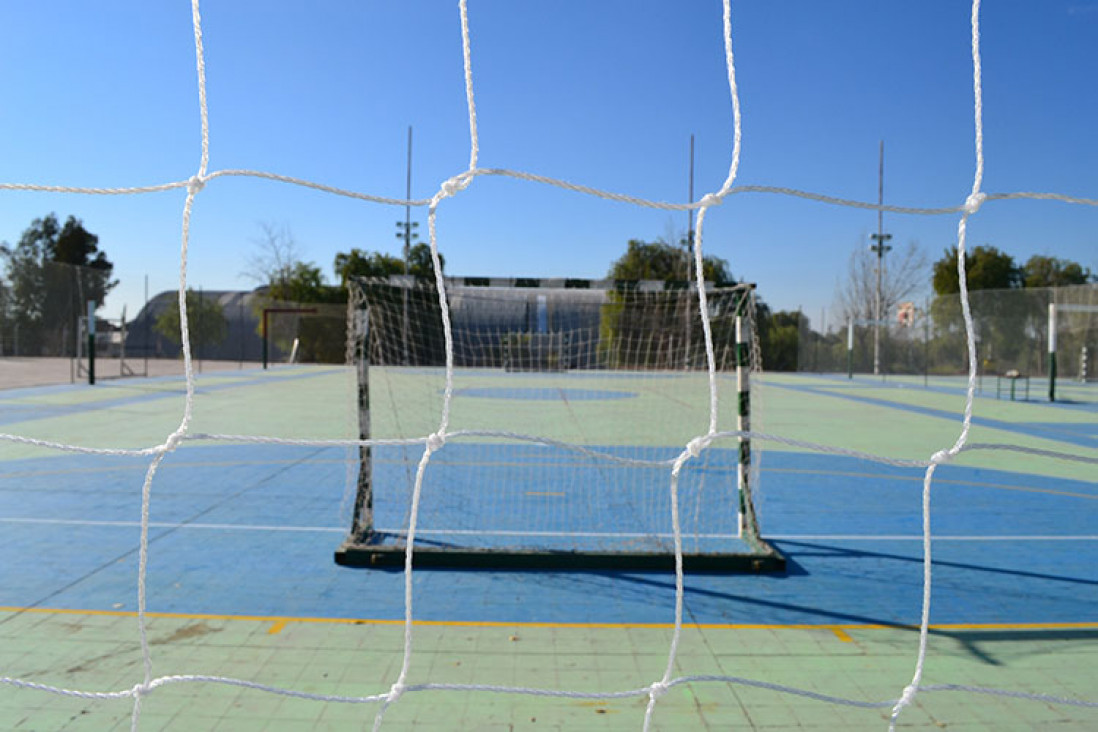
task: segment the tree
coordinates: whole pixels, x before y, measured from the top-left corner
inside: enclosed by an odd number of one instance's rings
[[[340,253],[336,255],[334,265],[337,274],[345,286],[348,279],[352,277],[385,277],[404,274],[404,260],[398,257],[380,252],[368,252],[355,248],[348,253]],[[434,271],[430,245],[423,243],[419,243],[412,246],[409,251],[408,274],[418,278],[434,281]],[[440,255],[439,259],[443,270],[445,270],[445,259]]]
[[[218,345],[224,341],[227,335],[228,324],[220,304],[215,298],[204,297],[192,289],[188,289],[185,296],[188,321],[188,328],[192,353],[197,347]],[[174,298],[170,306],[159,314],[153,329],[178,346],[182,343],[181,322],[178,298]]]
[[[882,259],[866,245],[859,245],[850,253],[847,278],[837,293],[837,306],[841,320],[846,323],[871,323],[879,319],[884,322],[900,303],[917,298],[926,286],[928,276],[927,259],[916,242],[911,241],[905,246],[896,248]],[[889,332],[878,324],[873,324],[866,337],[857,339],[855,356],[858,363],[873,364],[887,371],[894,345]],[[880,277],[880,303],[878,312],[878,265],[882,266]]]
[[[1024,284],[1023,271],[1016,264],[1011,256],[990,245],[981,245],[966,253],[965,266],[967,289],[971,291],[988,289],[1001,290],[1018,288]],[[945,250],[943,257],[933,264],[933,288],[936,295],[946,295],[960,292],[958,265],[958,248],[954,246]]]
[[[1096,278],[1089,269],[1076,262],[1042,255],[1032,255],[1022,268],[1023,285],[1027,288],[1054,287],[1060,287],[1086,284]]]
[[[71,353],[77,320],[86,313],[86,303],[93,300],[99,308],[117,281],[112,281],[113,264],[99,248],[97,236],[87,231],[80,220],[71,216],[61,226],[55,213],[33,221],[23,233],[18,244],[12,247],[6,243],[0,245],[0,253],[7,258],[7,274],[10,288],[7,294],[7,318],[18,332],[21,351],[45,355]]]
[[[880,311],[882,319],[900,303],[914,298],[926,286],[927,260],[917,243],[911,241],[900,251],[895,251],[880,261],[884,265],[881,277],[881,298]],[[838,293],[839,307],[843,321],[874,320],[876,315],[878,257],[865,246],[858,246],[850,255],[848,267],[848,278]]]
[[[643,292],[629,287],[626,283],[642,280],[662,281],[674,288],[686,289],[693,253],[684,240],[677,246],[665,240],[650,242],[635,239],[628,241],[626,252],[611,264],[608,276],[619,282],[618,288],[609,294],[609,303],[603,307],[601,328],[604,351],[619,359],[630,353],[633,361],[618,361],[618,366],[634,368],[669,367],[704,368],[706,356],[702,323],[696,296],[676,296],[658,292]],[[719,311],[726,315],[736,311],[743,306],[744,294],[727,292],[721,297],[710,296],[710,318],[714,345],[721,351],[723,344],[734,344],[734,319],[726,317],[724,329],[714,326],[713,315]],[[726,261],[716,256],[704,256],[703,261],[703,278],[721,288],[736,284]],[[635,353],[629,348],[619,345],[648,341],[654,334],[668,334],[668,348],[673,342],[680,353],[668,359],[661,355],[662,347]]]
[[[801,312],[791,311],[779,311],[770,315],[767,310],[765,318],[759,318],[764,326],[759,333],[763,365],[767,371],[798,371],[798,353],[802,316]]]
[[[345,308],[324,306],[341,306],[347,302],[346,288],[327,284],[321,268],[301,258],[296,240],[288,227],[261,223],[261,236],[252,241],[257,249],[249,261],[249,269],[245,274],[260,283],[263,296],[255,300],[253,307],[258,321],[257,330],[263,331],[263,310],[292,310],[297,312],[268,313],[267,324],[269,331],[266,335],[270,342],[283,351],[290,352],[296,340],[299,360],[305,362],[339,363],[344,360],[346,331]]]
[[[671,244],[665,241],[647,242],[635,239],[628,242],[627,251],[618,259],[612,263],[608,277],[618,280],[654,280],[668,282],[684,282],[691,279],[688,275],[688,261],[692,268],[693,254],[689,249]],[[726,260],[707,254],[703,259],[703,278],[719,286],[734,285],[735,281],[728,269],[728,264]]]

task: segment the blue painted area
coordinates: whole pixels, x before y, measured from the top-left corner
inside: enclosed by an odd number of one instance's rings
[[[923,384],[917,376],[902,376],[888,375],[876,377],[865,375],[856,375],[851,379],[845,375],[833,374],[799,374],[807,378],[828,383],[830,390],[838,388],[889,388],[954,395],[964,397],[967,392],[967,376],[957,376],[954,384],[943,384],[940,376],[931,377],[929,383]],[[1029,399],[1024,398],[1024,387],[1019,387],[1016,401],[1023,403],[1039,403],[1043,406],[1066,410],[1095,412],[1098,408],[1098,392],[1093,383],[1081,384],[1077,382],[1060,380],[1057,384],[1057,399],[1054,403],[1047,400],[1048,380],[1044,378],[1030,378]],[[1009,384],[1001,384],[999,394],[994,393],[996,376],[985,376],[977,383],[976,400],[1009,401]]]
[[[1052,440],[1084,447],[1098,447],[1098,431],[1092,424],[1089,429],[1082,425],[1057,423],[1025,422],[1010,422],[978,416],[973,416],[972,424],[1036,438]],[[890,408],[930,417],[960,422],[963,413],[936,409],[847,392],[838,392],[831,388],[783,383],[770,385],[777,388],[808,393],[815,395],[849,400],[860,403]]]
[[[398,619],[404,615],[402,573],[349,569],[335,566],[331,556],[348,526],[344,490],[346,450],[278,446],[185,446],[168,457],[152,485],[148,609],[166,612]],[[767,452],[759,501],[764,527],[791,562],[788,573],[763,576],[688,576],[686,617],[700,623],[917,623],[921,600],[922,564],[920,534],[921,473],[831,456]],[[931,500],[935,544],[932,623],[1098,622],[1098,483],[1027,476],[947,465],[938,470]],[[0,605],[133,610],[136,606],[137,545],[141,487],[147,462],[141,459],[68,455],[0,463]],[[422,571],[414,573],[415,616],[424,620],[661,623],[672,621],[674,577],[660,573]],[[431,469],[441,477],[471,459],[507,463],[513,480],[551,457],[529,446],[447,444]],[[1092,536],[1090,540],[958,540],[950,536]],[[732,464],[728,450],[713,453],[712,474]],[[428,484],[424,501],[437,501],[446,483]],[[482,485],[497,480],[481,467]],[[13,519],[71,522],[26,524]],[[530,485],[553,488],[541,477]]]
[[[638,393],[615,390],[603,390],[570,388],[502,387],[468,387],[454,390],[455,396],[495,399],[547,401],[584,401],[625,399],[638,397]]]

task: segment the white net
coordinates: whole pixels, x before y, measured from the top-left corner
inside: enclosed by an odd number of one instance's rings
[[[886,456],[858,454],[863,459],[891,465],[916,466],[926,469],[923,490],[923,593],[918,648],[913,651],[914,675],[897,699],[874,701],[828,697],[807,690],[724,675],[676,675],[676,661],[683,622],[683,536],[678,494],[682,472],[718,443],[743,436],[721,424],[719,358],[713,347],[712,325],[705,289],[700,287],[698,307],[705,368],[700,388],[707,404],[695,429],[666,468],[672,551],[676,559],[674,625],[664,673],[642,688],[560,690],[548,684],[538,688],[461,685],[428,681],[413,684],[409,676],[415,642],[412,555],[417,539],[420,502],[427,465],[441,459],[461,435],[450,430],[458,386],[456,379],[457,338],[453,330],[446,282],[440,276],[436,281],[442,352],[439,398],[428,429],[397,442],[416,456],[406,530],[404,645],[402,658],[387,692],[369,696],[338,696],[285,689],[240,678],[193,674],[154,675],[147,626],[146,582],[151,488],[166,457],[188,439],[266,441],[261,437],[194,434],[191,424],[196,392],[186,316],[181,318],[183,357],[187,372],[186,403],[177,427],[156,444],[134,450],[98,450],[10,434],[0,435],[4,441],[55,450],[148,457],[149,463],[142,490],[140,555],[136,585],[138,597],[138,630],[144,673],[134,685],[112,691],[62,689],[19,678],[0,677],[3,686],[92,699],[133,699],[132,727],[139,728],[143,698],[167,685],[200,682],[250,688],[309,700],[376,704],[375,728],[382,726],[387,710],[410,694],[442,690],[479,694],[501,692],[576,699],[647,698],[644,728],[648,727],[661,698],[673,686],[689,683],[743,684],[850,706],[893,708],[893,725],[918,694],[939,691],[997,694],[1053,703],[1093,706],[1097,703],[973,687],[923,685],[931,601],[931,556],[930,495],[935,470],[967,450],[1026,450],[995,444],[968,443],[977,370],[974,331],[963,276],[968,222],[989,202],[1008,199],[1041,198],[1094,206],[1098,201],[1055,194],[986,194],[983,189],[984,162],[980,49],[979,0],[972,2],[971,24],[975,133],[975,167],[969,196],[945,209],[884,207],[885,211],[958,216],[957,239],[962,286],[960,299],[969,363],[966,405],[955,439],[921,460],[899,460]],[[472,64],[472,34],[464,1],[459,4],[470,140],[469,166],[443,181],[430,200],[403,201],[263,171],[209,168],[209,122],[206,103],[206,62],[198,0],[193,0],[192,10],[201,115],[201,149],[196,173],[181,180],[132,188],[82,188],[21,182],[0,184],[0,190],[105,195],[134,195],[176,190],[187,192],[183,207],[179,291],[186,292],[193,205],[206,186],[228,179],[260,179],[290,184],[374,204],[424,207],[428,211],[429,239],[436,273],[440,273],[436,213],[482,177],[502,177],[520,179],[621,203],[664,210],[695,212],[694,271],[701,272],[707,212],[733,196],[749,192],[777,193],[836,205],[875,209],[879,206],[781,187],[735,184],[740,160],[741,122],[732,41],[731,0],[724,0],[722,33],[733,119],[731,164],[723,184],[694,203],[670,204],[605,191],[524,172],[479,166],[479,144]],[[853,453],[754,432],[750,439],[788,444],[822,452]],[[533,346],[520,363],[547,367],[556,347],[547,343],[548,354]],[[340,445],[352,448],[383,445],[382,440],[314,442],[298,440],[296,444]],[[1048,456],[1096,465],[1097,460],[1085,456],[1030,450]],[[552,443],[536,434],[529,434],[529,442]]]
[[[441,411],[448,377],[453,381],[451,407],[464,435],[434,456],[423,488],[431,498],[418,502],[419,563],[438,561],[589,567],[594,564],[672,569],[675,554],[667,473],[681,449],[708,417],[706,351],[695,290],[667,288],[662,282],[621,283],[584,281],[581,287],[491,287],[446,283],[451,338],[444,337],[435,284],[397,278],[352,281],[352,310],[366,336],[357,346],[362,438],[406,442],[430,431],[432,416]],[[750,481],[750,449],[744,445],[712,446],[683,468],[679,481],[680,533],[686,544],[688,568],[778,569],[784,566],[760,536],[748,505],[758,486]],[[358,521],[338,561],[403,561],[420,449],[418,445],[375,446],[362,455]],[[755,314],[753,286],[740,285],[707,290],[709,325],[714,337],[714,376],[721,399],[720,425],[741,430],[750,418],[748,370],[759,366],[757,343],[750,336]],[[537,441],[516,446],[513,438],[530,432],[536,424]]]

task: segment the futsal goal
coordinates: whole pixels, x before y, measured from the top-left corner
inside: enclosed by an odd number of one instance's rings
[[[677,534],[686,568],[704,571],[763,571],[784,569],[784,560],[760,535],[753,500],[752,449],[745,434],[716,442],[671,474],[682,448],[710,422],[708,358],[696,287],[649,282],[561,281],[499,280],[482,287],[451,278],[444,290],[453,350],[447,354],[441,299],[435,282],[395,277],[350,282],[351,353],[357,365],[360,437],[363,441],[352,530],[336,554],[337,563],[358,566],[403,565],[411,543],[415,565],[674,569]],[[752,285],[705,288],[713,361],[712,387],[720,397],[716,425],[728,431],[747,430],[750,417],[750,372],[759,368],[758,348],[751,332],[755,311]],[[450,435],[417,481],[424,446],[420,437],[430,434],[448,393],[452,398]]]

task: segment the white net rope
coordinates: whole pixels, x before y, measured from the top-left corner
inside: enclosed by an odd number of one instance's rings
[[[972,0],[971,26],[976,163],[970,195],[959,205],[943,208],[883,206],[780,187],[735,185],[741,146],[741,122],[733,49],[731,0],[723,1],[723,36],[734,127],[731,164],[724,185],[693,203],[679,204],[647,200],[520,171],[478,168],[479,145],[473,80],[471,40],[466,0],[459,1],[470,146],[469,168],[444,181],[431,199],[407,201],[362,193],[268,172],[236,169],[209,171],[209,124],[206,99],[205,57],[198,0],[191,0],[201,121],[201,152],[197,173],[185,179],[153,186],[118,188],[73,187],[27,183],[0,183],[0,190],[100,195],[131,195],[184,189],[179,280],[183,359],[186,373],[186,397],[180,424],[157,445],[125,450],[91,448],[1,433],[0,440],[49,449],[96,455],[124,455],[150,458],[142,490],[137,616],[144,677],[131,688],[113,691],[88,691],[63,688],[10,677],[0,677],[3,685],[86,699],[133,699],[132,728],[138,729],[143,697],[169,684],[208,683],[228,685],[321,702],[379,704],[373,728],[380,729],[387,709],[408,693],[427,691],[491,692],[577,699],[649,698],[643,728],[649,729],[659,698],[676,685],[695,683],[738,684],[845,706],[892,709],[891,728],[919,693],[955,691],[1083,707],[1098,707],[1098,702],[971,686],[921,684],[927,647],[932,582],[930,504],[934,472],[967,450],[1008,451],[1098,465],[1093,457],[999,444],[968,444],[976,382],[975,340],[965,278],[966,233],[968,221],[986,202],[1026,198],[1098,206],[1098,200],[1044,192],[988,194],[981,190],[984,165],[980,49],[979,0]],[[444,202],[459,195],[481,176],[505,176],[632,205],[663,210],[696,212],[694,252],[709,373],[710,415],[707,428],[688,442],[677,458],[667,461],[676,559],[674,629],[663,675],[646,687],[605,692],[595,692],[466,684],[408,683],[414,640],[413,574],[412,563],[423,474],[432,457],[453,437],[494,437],[553,445],[609,461],[622,458],[537,436],[482,430],[450,430],[450,410],[453,397],[453,345],[446,287],[438,251],[437,212]],[[405,600],[403,662],[388,692],[366,696],[335,696],[303,692],[240,679],[206,675],[153,675],[153,663],[146,631],[146,586],[152,486],[162,461],[185,440],[206,440],[316,446],[408,445],[421,447],[409,520],[404,575]],[[436,431],[422,437],[396,440],[299,440],[250,435],[196,434],[190,428],[196,390],[185,298],[192,209],[196,198],[209,183],[229,177],[266,179],[377,204],[428,208],[429,238],[446,346],[445,388]],[[960,215],[957,231],[958,265],[970,368],[963,416],[955,442],[922,460],[904,460],[785,438],[777,434],[718,430],[718,393],[714,354],[702,272],[704,222],[708,210],[741,193],[766,193],[803,198],[833,205],[917,215]],[[924,468],[922,512],[923,526],[923,589],[919,639],[912,679],[896,699],[869,701],[836,697],[778,684],[725,675],[673,676],[683,621],[682,539],[677,504],[678,478],[683,466],[717,442],[742,437],[830,454],[850,456],[880,464]]]

